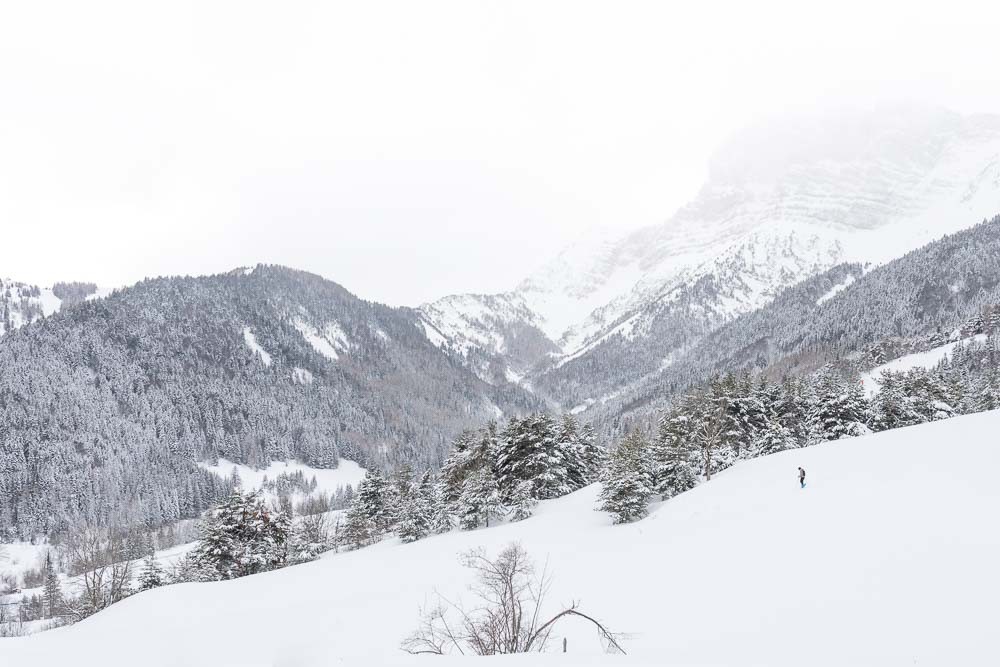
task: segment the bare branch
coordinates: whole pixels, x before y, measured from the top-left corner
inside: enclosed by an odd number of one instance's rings
[[[602,624],[590,616],[581,612],[577,601],[542,623],[544,601],[551,584],[548,561],[537,576],[534,567],[521,545],[512,542],[492,561],[481,548],[462,554],[461,563],[477,573],[477,581],[468,587],[482,603],[469,611],[438,593],[436,607],[421,609],[421,623],[415,632],[402,643],[401,648],[412,654],[446,654],[451,648],[464,655],[466,651],[480,655],[490,655],[544,651],[556,623],[563,618],[573,616],[585,619],[597,628],[600,637],[620,653],[626,653],[613,634]],[[450,616],[455,616],[457,623],[451,621]]]

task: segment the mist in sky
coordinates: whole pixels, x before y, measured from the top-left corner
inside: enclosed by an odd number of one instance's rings
[[[698,191],[714,149],[738,128],[772,114],[907,102],[944,106],[962,112],[1000,112],[998,12],[986,3],[752,3],[580,2],[175,2],[8,2],[0,5],[0,276],[46,285],[58,280],[85,280],[112,287],[155,275],[212,273],[265,261],[314,271],[369,299],[410,306],[450,293],[508,290],[563,246],[598,228],[621,231],[661,222]]]

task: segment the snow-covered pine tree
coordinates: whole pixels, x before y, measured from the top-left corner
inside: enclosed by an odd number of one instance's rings
[[[415,488],[414,474],[412,466],[404,463],[393,472],[387,488],[386,498],[387,510],[390,517],[390,526],[397,525],[401,519],[404,506],[414,492]]]
[[[815,387],[816,401],[813,413],[823,439],[831,440],[862,435],[870,431],[865,423],[869,405],[859,381],[845,380],[838,376],[835,370],[829,364],[816,374],[813,381]]]
[[[611,453],[606,467],[601,478],[602,486],[599,509],[613,514],[616,523],[623,523],[636,520],[646,515],[648,500],[654,492],[649,462],[649,446],[644,436],[636,431],[630,434]]]
[[[343,538],[344,542],[354,548],[366,546],[380,539],[391,527],[395,518],[390,505],[390,485],[378,470],[369,469],[360,484],[347,514]]]
[[[282,566],[287,561],[289,536],[291,523],[289,517],[282,512],[269,509],[260,494],[237,489],[203,521],[201,538],[191,555],[205,579],[231,579],[269,570]]]
[[[161,566],[152,555],[148,555],[143,562],[143,566],[138,579],[138,591],[145,591],[165,585],[168,581],[166,573]]]
[[[404,498],[399,522],[398,533],[401,540],[405,543],[412,542],[423,538],[431,533],[432,527],[434,507],[434,492],[429,471],[424,473],[418,485],[414,486]]]
[[[361,509],[365,517],[371,521],[372,525],[379,536],[391,530],[394,520],[391,504],[391,492],[389,483],[377,469],[369,469],[359,487],[355,502]]]
[[[951,418],[955,415],[959,397],[952,394],[941,376],[936,371],[930,371],[920,368],[914,368],[903,375],[903,391],[908,396],[911,408],[918,415],[919,423]]]
[[[704,390],[696,392],[687,399],[686,404],[693,420],[695,439],[702,453],[702,467],[707,480],[713,474],[731,466],[736,462],[745,434],[736,401],[739,390],[734,376],[730,374],[710,381]]]
[[[797,447],[805,447],[822,441],[814,407],[816,401],[815,394],[810,383],[805,382],[799,378],[786,377],[781,382],[777,395],[777,402],[773,410],[782,424],[788,428]]]
[[[519,521],[528,518],[532,515],[537,503],[533,495],[533,484],[529,481],[522,481],[516,488],[510,499],[509,503],[510,517],[512,521]]]
[[[483,467],[466,480],[463,491],[458,503],[457,513],[461,527],[468,530],[490,525],[490,519],[498,519],[504,515],[505,511],[496,478],[489,468]]]
[[[340,538],[340,542],[349,548],[358,549],[373,543],[376,539],[377,531],[373,521],[366,514],[356,496],[355,501],[349,508],[346,514],[346,518]]]
[[[977,412],[1000,409],[1000,369],[995,365],[971,382],[968,403],[970,412]]]
[[[455,503],[453,503],[447,500],[447,493],[443,483],[439,482],[433,489],[432,513],[431,524],[431,531],[436,534],[446,533],[452,530],[455,526],[455,513],[453,507]]]
[[[450,502],[457,502],[461,494],[464,481],[472,467],[473,449],[477,436],[476,432],[471,430],[465,430],[452,443],[451,448],[440,469],[439,477],[445,498]]]
[[[681,406],[673,410],[661,420],[658,437],[651,447],[653,489],[664,499],[668,499],[692,488],[697,484],[698,453],[690,417]]]
[[[566,471],[566,482],[569,492],[574,491],[588,484],[589,471],[585,447],[577,420],[570,414],[564,414],[556,432],[556,446],[559,456]],[[515,489],[514,494],[518,494],[518,489]]]
[[[498,449],[498,436],[496,423],[492,421],[477,431],[465,431],[454,441],[451,451],[442,466],[440,476],[445,492],[445,498],[450,503],[458,503],[465,481],[482,467],[494,468]]]
[[[64,610],[64,598],[58,576],[52,558],[51,553],[47,551],[43,568],[44,578],[42,599],[45,618],[54,618],[62,615]]]
[[[511,419],[500,438],[496,463],[496,475],[503,499],[509,499],[521,481],[530,481],[533,485],[533,494],[536,499],[556,498],[572,491],[564,451],[560,448],[555,426],[551,418],[544,414],[534,414],[522,419]]]
[[[890,371],[886,371],[881,374],[879,389],[870,404],[868,418],[871,428],[877,432],[919,423],[920,417],[912,408],[911,403],[905,393],[904,379],[902,374]]]
[[[586,484],[597,482],[607,461],[608,454],[606,448],[599,443],[593,428],[590,424],[584,424],[581,429],[580,434],[580,440],[583,451],[583,456],[586,473]]]
[[[749,453],[751,458],[768,455],[796,447],[796,440],[791,430],[783,424],[779,418],[775,415],[767,421],[762,429],[755,433],[749,447]]]

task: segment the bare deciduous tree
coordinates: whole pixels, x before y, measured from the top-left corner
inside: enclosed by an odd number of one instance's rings
[[[582,618],[595,626],[601,639],[613,650],[625,653],[614,635],[600,622],[581,611],[576,601],[551,616],[543,616],[544,599],[552,581],[545,568],[537,576],[533,564],[520,544],[513,543],[508,546],[492,561],[481,548],[464,554],[462,564],[476,572],[477,582],[470,588],[480,601],[474,609],[468,609],[437,594],[437,603],[431,608],[422,610],[420,626],[402,644],[402,649],[412,654],[446,654],[454,651],[462,654],[491,655],[544,651],[555,625],[562,619],[571,616]]]
[[[64,545],[72,573],[78,575],[80,590],[79,598],[67,602],[67,612],[77,621],[125,598],[131,593],[130,587],[134,565],[125,557],[125,539],[120,531],[88,528],[71,532]]]
[[[696,434],[702,453],[706,478],[709,482],[712,476],[713,454],[721,443],[724,432],[724,421],[718,413],[709,413],[698,427]]]

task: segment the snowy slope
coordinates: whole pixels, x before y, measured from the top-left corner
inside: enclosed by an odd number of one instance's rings
[[[0,279],[0,336],[8,332],[52,314],[58,311],[62,301],[54,295],[51,288],[41,288],[9,279]]]
[[[318,481],[316,491],[333,494],[339,487],[352,486],[356,487],[364,477],[366,471],[356,462],[341,458],[336,468],[330,469],[316,468],[294,460],[284,461],[272,461],[265,469],[257,469],[220,458],[215,465],[202,462],[197,463],[200,467],[224,478],[230,477],[235,470],[245,490],[260,489],[265,480],[274,481],[282,474],[292,475],[301,472],[307,482],[314,478]]]
[[[593,511],[597,487],[542,504],[536,516],[524,522],[471,532],[455,532],[403,546],[392,540],[358,552],[329,555],[318,562],[231,582],[166,587],[136,596],[80,624],[29,638],[0,641],[0,664],[132,666],[140,655],[144,665],[285,666],[420,664],[474,664],[476,659],[435,660],[402,655],[396,647],[417,622],[418,608],[435,589],[450,597],[467,597],[468,575],[455,563],[456,554],[482,544],[493,552],[515,539],[554,573],[552,604],[576,599],[616,630],[627,633],[628,659],[602,655],[591,628],[566,625],[570,654],[502,660],[497,664],[728,665],[992,665],[1000,661],[992,606],[1000,593],[1000,534],[991,529],[1000,506],[1000,488],[993,482],[1000,455],[991,435],[1000,427],[1000,411],[969,416],[780,454],[738,465],[698,488],[656,508],[650,517],[633,525],[612,526],[606,515]],[[809,487],[800,491],[795,479],[799,464],[808,470]]]
[[[1000,116],[962,116],[941,110],[893,108],[872,112],[842,113],[832,117],[787,117],[743,131],[723,146],[713,160],[710,176],[697,198],[664,223],[616,239],[605,236],[579,241],[507,294],[492,296],[462,295],[422,307],[425,317],[458,349],[479,348],[501,355],[503,346],[485,325],[498,320],[508,327],[515,318],[540,330],[557,346],[559,355],[579,357],[624,321],[634,317],[629,336],[643,336],[661,302],[686,297],[686,288],[708,277],[728,291],[705,306],[726,319],[765,305],[782,289],[842,262],[883,263],[944,235],[971,226],[1000,212]]]
[[[930,369],[949,357],[957,345],[965,345],[971,342],[984,342],[987,337],[984,333],[967,339],[951,342],[929,350],[904,356],[881,365],[861,375],[861,383],[867,395],[871,397],[878,393],[881,385],[880,380],[882,373],[886,371],[895,372],[904,372],[911,369],[918,368]]]

